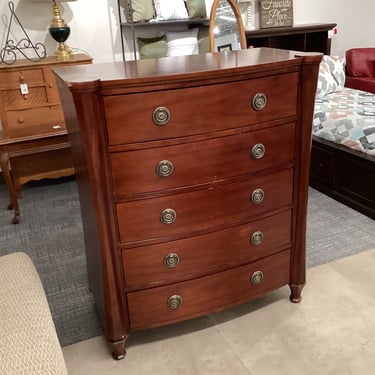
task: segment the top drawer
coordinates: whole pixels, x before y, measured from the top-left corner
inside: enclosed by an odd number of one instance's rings
[[[14,88],[22,83],[26,83],[28,85],[39,85],[44,83],[44,75],[43,68],[42,67],[38,68],[29,69],[21,70],[23,69],[12,71],[7,70],[2,72],[0,70],[0,76],[1,88]]]
[[[193,135],[234,128],[296,115],[297,101],[298,73],[290,73],[270,77],[213,85],[182,89],[104,97],[104,105],[108,136],[110,145],[163,139]],[[153,114],[159,110],[159,119],[170,119],[164,124],[157,124]],[[263,98],[266,102],[262,109],[255,109],[252,101],[262,102]]]

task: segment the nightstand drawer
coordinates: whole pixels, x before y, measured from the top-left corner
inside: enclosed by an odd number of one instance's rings
[[[114,185],[114,191],[116,195],[129,195],[146,192],[158,191],[180,187],[206,183],[257,172],[263,169],[274,168],[293,163],[295,128],[293,122],[285,125],[219,138],[215,138],[205,141],[188,143],[166,147],[116,153],[111,154],[111,162]]]
[[[205,315],[252,299],[285,285],[289,282],[290,256],[291,251],[287,250],[256,262],[208,276],[166,286],[148,289],[142,291],[127,293],[127,298],[130,322],[130,327],[134,329],[147,328],[177,322],[189,318]]]
[[[244,126],[297,115],[297,94],[298,72],[264,78],[183,89],[103,97],[109,144],[111,145],[156,140],[201,134]],[[223,100],[223,91],[225,95],[225,104]]]
[[[9,134],[13,131],[19,132],[21,130],[23,134],[33,134],[34,129],[37,133],[36,134],[53,132],[57,130],[60,131],[66,129],[65,124],[64,117],[62,112],[61,105],[57,105],[53,106],[49,106],[22,110],[7,111],[6,115]]]
[[[0,79],[2,88],[17,88],[22,83],[29,85],[44,84],[45,79],[44,76],[44,72],[42,67],[38,68],[33,67],[33,69],[26,69],[14,70],[0,71]]]
[[[6,110],[11,109],[16,109],[39,106],[48,103],[48,99],[45,87],[39,87],[28,87],[28,95],[23,95],[19,89],[9,90],[4,90],[1,92],[3,99],[4,106]]]
[[[150,199],[145,199],[120,203],[116,205],[120,237],[122,243],[146,240],[163,240],[175,237],[197,234],[220,229],[229,225],[238,224],[258,214],[292,204],[293,182],[293,169],[288,169],[276,173],[250,178],[239,182],[223,184],[206,189],[177,194]]]
[[[278,250],[289,247],[291,242],[291,210],[249,223],[206,234],[160,244],[122,250],[122,255],[126,288],[137,289],[177,280],[182,280],[207,273],[219,271],[263,258],[270,255]]]

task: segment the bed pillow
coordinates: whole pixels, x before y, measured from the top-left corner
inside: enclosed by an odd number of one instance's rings
[[[187,19],[189,18],[185,4],[184,0],[154,0],[155,8],[158,20],[164,20],[183,19]]]
[[[137,38],[139,53],[141,59],[149,58],[164,57],[167,55],[167,46],[166,35],[152,38]]]
[[[206,10],[205,0],[186,0],[186,2],[189,18],[205,18],[207,17]]]
[[[342,56],[330,56],[327,55],[323,56],[323,61],[324,61],[328,64],[330,71],[337,83],[338,87],[336,91],[342,90],[344,88],[345,80],[345,58]]]
[[[198,32],[198,28],[188,30],[184,31],[168,32],[166,33],[167,41],[167,56],[180,56],[197,54],[199,53],[198,38],[197,39]]]
[[[324,96],[328,94],[340,91],[344,88],[345,80],[345,60],[343,57],[335,56],[327,56],[323,56],[323,57],[319,67],[317,90],[316,95],[320,96]]]
[[[134,22],[148,21],[154,17],[154,13],[153,0],[132,0],[133,19],[133,23]],[[123,0],[126,2],[129,0]]]

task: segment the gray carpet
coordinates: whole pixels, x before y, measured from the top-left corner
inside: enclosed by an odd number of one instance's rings
[[[101,335],[103,331],[96,315],[94,302],[88,288],[81,218],[76,181],[71,178],[45,181],[41,183],[29,183],[23,187],[23,199],[20,200],[21,220],[18,225],[11,224],[12,213],[5,210],[8,203],[8,195],[5,185],[0,185],[0,208],[4,209],[0,216],[0,255],[22,250],[29,254],[35,263],[44,285],[61,345],[64,346],[96,336]],[[375,247],[375,222],[345,206],[310,188],[309,198],[307,248],[307,266],[311,267],[328,262]]]

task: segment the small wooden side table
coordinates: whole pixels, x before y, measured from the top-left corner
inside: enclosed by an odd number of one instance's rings
[[[39,180],[45,178],[58,178],[74,174],[74,170],[69,141],[59,94],[54,74],[52,68],[92,63],[92,58],[84,54],[75,54],[70,61],[60,61],[53,57],[48,57],[40,61],[18,60],[13,65],[0,64],[0,116],[2,127],[0,131],[0,153],[1,167],[9,191],[10,199],[9,209],[14,209],[15,215],[11,221],[15,224],[19,222],[20,214],[18,199],[22,196],[21,185],[33,180]]]

